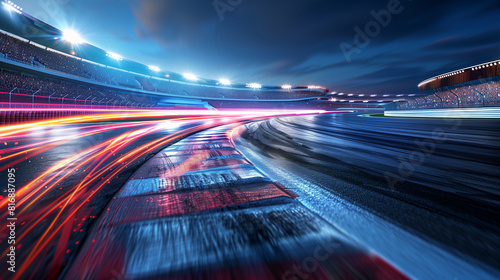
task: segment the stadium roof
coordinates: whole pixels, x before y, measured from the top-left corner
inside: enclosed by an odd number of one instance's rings
[[[483,63],[449,72],[427,79],[419,84],[417,85],[421,91],[431,90],[463,83],[476,80],[500,76],[500,60],[497,60]]]
[[[174,72],[162,70],[157,66],[145,65],[122,57],[112,52],[99,48],[84,41],[84,38],[79,38],[78,34],[71,30],[66,32],[39,20],[24,12],[14,13],[10,10],[5,9],[0,12],[10,14],[10,16],[0,16],[0,26],[4,31],[51,49],[59,51],[68,55],[75,56],[89,61],[108,66],[145,75],[171,80],[181,81],[194,84],[222,87],[257,89],[254,87],[248,87],[257,83],[239,84],[233,84],[225,80],[222,84],[220,80],[198,78],[193,80],[194,75],[187,73],[181,74]],[[307,89],[320,92],[328,92],[328,89],[321,87],[294,86],[293,89]],[[260,90],[272,89],[273,90],[289,90],[289,88],[284,89],[280,86],[261,86]],[[2,3],[7,3],[7,1],[2,1]]]

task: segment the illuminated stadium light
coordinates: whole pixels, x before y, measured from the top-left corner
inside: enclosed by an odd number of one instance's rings
[[[365,103],[370,102],[368,100],[364,100],[363,103]]]
[[[63,35],[62,39],[65,41],[69,42],[71,44],[80,44],[84,43],[84,41],[83,39],[76,31],[72,30],[65,30],[64,32],[63,30]]]
[[[160,70],[160,68],[156,66],[152,65],[148,66],[150,70],[151,70],[155,72],[159,72]]]
[[[352,103],[355,101],[353,100],[348,101],[351,103]]]
[[[348,94],[348,96],[353,96],[355,94]]]
[[[370,95],[370,97],[374,97],[378,95],[375,94],[371,94],[373,95]]]
[[[228,79],[222,78],[219,80],[219,84],[223,85],[224,86],[230,86],[231,84],[231,83]]]
[[[254,89],[261,89],[262,87],[262,85],[257,83],[250,83],[246,85],[248,87]]]
[[[105,55],[111,58],[119,61],[123,60],[123,57],[117,54],[110,52],[109,52]]]
[[[344,93],[340,93],[337,95],[344,95]]]
[[[195,75],[191,73],[184,73],[183,76],[185,79],[192,81],[197,81],[198,79],[199,78]]]
[[[288,84],[285,84],[280,87],[283,89],[288,90],[292,88],[292,86]]]
[[[384,94],[383,97],[388,97],[389,95],[388,94]]]
[[[22,14],[22,8],[10,1],[6,1],[8,2],[2,2],[2,4],[7,11],[11,12],[15,12],[19,14]]]
[[[361,97],[365,96],[365,94],[359,94],[360,98]]]
[[[315,85],[311,85],[307,87],[309,88],[307,89],[320,89],[323,87]]]
[[[385,101],[381,100],[378,100],[379,101],[376,101],[380,103]]]

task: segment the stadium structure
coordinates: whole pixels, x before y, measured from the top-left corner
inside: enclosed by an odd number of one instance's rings
[[[242,84],[235,84],[226,79],[217,80],[200,78],[190,73],[181,74],[162,70],[157,66],[141,64],[87,43],[74,30],[60,30],[25,13],[19,7],[7,2],[1,2],[8,8],[0,11],[9,15],[0,17],[0,25],[4,28],[0,32],[0,103],[3,108],[36,108],[40,110],[44,108],[71,108],[81,110],[83,114],[86,108],[100,108],[104,109],[131,108],[210,109],[258,108],[263,109],[313,109],[332,110],[357,107],[366,108],[380,107],[381,102],[392,100],[389,95],[382,97],[348,94],[341,98],[344,93],[331,92],[326,88],[317,85],[295,86],[290,85],[268,86],[253,82]],[[21,113],[15,116],[16,120],[29,120],[37,117]],[[3,122],[11,123],[12,113],[3,112]]]
[[[434,109],[445,109],[472,108],[468,111],[477,111],[482,108],[481,112],[493,112],[500,104],[500,60],[496,60],[449,72],[427,79],[419,84],[418,87],[424,95],[417,97],[390,103],[384,106],[388,111]],[[487,113],[485,116],[489,117],[493,116]]]
[[[497,179],[497,120],[458,120],[456,126],[440,119],[383,118],[378,112],[397,117],[430,117],[487,118],[500,116],[500,61],[494,61],[446,73],[420,82],[418,94],[376,94],[340,92],[315,84],[262,85],[257,81],[235,82],[164,70],[162,65],[146,65],[92,45],[73,30],[61,30],[35,18],[10,1],[0,0],[0,111],[0,170],[8,172],[0,202],[6,211],[0,212],[6,225],[0,232],[5,260],[0,279],[268,279],[451,279],[459,277],[487,279],[496,272],[499,243],[494,217],[498,216]]]

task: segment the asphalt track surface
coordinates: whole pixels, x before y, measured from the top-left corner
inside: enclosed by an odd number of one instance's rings
[[[2,194],[0,198],[2,227],[0,234],[0,248],[3,255],[1,279],[23,279],[30,275],[33,279],[55,278],[59,277],[76,255],[96,220],[102,213],[109,202],[138,167],[163,148],[197,132],[224,124],[242,121],[260,117],[230,114],[205,112],[187,114],[183,112],[173,112],[143,111],[134,113],[106,114],[70,117],[39,122],[16,124],[0,127],[0,137],[2,145],[0,152],[0,168],[3,179],[8,180],[8,168],[15,167],[16,208],[14,212],[16,226],[15,230],[16,262],[15,273],[8,271],[7,257],[10,247],[7,240],[11,231],[6,227],[10,213],[7,209],[8,205],[7,184],[3,184]]]
[[[410,276],[421,279],[497,279],[500,275],[500,226],[498,222],[500,215],[500,124],[499,120],[390,118],[362,116],[358,113],[277,118],[248,124],[238,132],[242,135],[236,140],[237,148],[273,180],[277,180],[299,196],[297,199],[316,213],[381,255]]]
[[[360,117],[355,114],[330,114],[316,116],[284,117],[246,125],[248,130],[226,127],[221,130],[207,130],[208,135],[198,134],[205,129],[255,119],[241,116],[190,118],[171,120],[150,119],[77,123],[34,127],[2,134],[2,176],[7,179],[6,168],[15,164],[17,184],[30,190],[18,194],[17,217],[24,219],[17,224],[18,272],[13,276],[2,271],[2,279],[45,278],[73,278],[77,275],[86,275],[86,279],[213,278],[229,278],[258,272],[263,278],[301,279],[348,278],[349,272],[361,277],[389,279],[387,275],[404,278],[392,266],[412,277],[423,279],[447,279],[496,278],[499,266],[498,191],[498,169],[499,141],[498,122],[487,120],[418,120]],[[335,253],[316,267],[315,248],[335,243]],[[158,171],[181,172],[169,180],[164,173],[160,184],[150,182]],[[95,236],[104,230],[117,235],[110,239]],[[7,231],[3,228],[1,248],[5,254]],[[92,253],[95,242],[103,249],[97,256]],[[156,202],[163,202],[162,209],[149,209]],[[186,228],[191,230],[186,238],[179,237]],[[165,207],[165,202],[177,201],[178,205]],[[151,231],[157,235],[152,239],[143,233]],[[138,173],[147,171],[151,173],[148,179]],[[229,139],[230,135],[236,142],[236,148]],[[313,265],[311,272],[303,269]]]

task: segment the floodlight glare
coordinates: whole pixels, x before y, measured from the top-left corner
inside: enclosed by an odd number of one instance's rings
[[[307,89],[320,89],[323,87],[315,85],[311,85],[307,87],[309,88]]]
[[[280,87],[283,89],[288,90],[292,88],[292,86],[288,84],[285,84]]]
[[[183,75],[185,79],[192,81],[194,81],[198,80],[197,76],[191,73],[184,73]]]
[[[6,2],[2,2],[2,4],[7,11],[11,12],[15,12],[19,14],[22,14],[22,8],[10,1]]]
[[[110,52],[109,52],[105,55],[111,58],[119,61],[123,60],[123,57],[117,54]]]
[[[62,39],[72,44],[80,44],[84,43],[84,41],[80,35],[75,31],[73,30],[66,30],[63,32],[63,36]]]
[[[231,84],[231,82],[227,79],[222,78],[222,79],[219,80],[219,84],[223,85],[224,86],[230,86]]]
[[[247,84],[247,87],[254,89],[261,89],[262,87],[262,85],[257,83],[251,83]]]
[[[156,66],[151,65],[150,64],[149,69],[155,72],[159,72],[160,70],[160,68]]]

